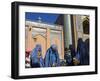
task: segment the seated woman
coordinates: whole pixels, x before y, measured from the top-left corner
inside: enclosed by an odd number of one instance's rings
[[[74,58],[76,55],[76,51],[73,45],[69,45],[69,49],[71,54],[70,58],[71,56],[71,61],[69,65],[74,65]]]
[[[44,62],[42,56],[42,52],[41,45],[39,44],[37,44],[35,48],[33,50],[30,57],[31,62],[31,66],[32,68],[37,67],[43,67],[44,66]]]
[[[58,52],[57,47],[54,43],[52,46],[51,44],[51,46],[47,51],[45,57],[45,67],[53,67],[60,66],[60,61]]]

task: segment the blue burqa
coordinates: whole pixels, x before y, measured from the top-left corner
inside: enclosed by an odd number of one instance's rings
[[[85,64],[88,65],[89,65],[89,39],[86,39],[85,42],[85,51],[86,49],[85,58]]]
[[[60,61],[58,52],[57,47],[56,45],[51,45],[51,46],[47,51],[45,57],[45,67],[53,67],[60,66]]]
[[[41,54],[42,52],[41,45],[39,44],[37,44],[35,48],[33,50],[31,54],[31,58],[30,56],[31,62],[31,67],[44,67],[44,62],[42,56],[42,54],[38,55],[40,51]]]
[[[80,58],[79,57],[80,61],[80,65],[86,65],[87,60],[86,62],[87,55],[86,57],[86,51],[85,44],[81,38],[79,38],[78,41],[77,50],[77,54],[80,54],[78,55]]]

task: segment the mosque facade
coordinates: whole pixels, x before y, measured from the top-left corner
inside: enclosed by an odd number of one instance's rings
[[[63,36],[64,38],[63,33],[63,27],[60,25],[54,25],[41,22],[29,21],[25,21],[25,47],[26,51],[29,50],[31,51],[35,48],[36,44],[40,44],[42,48],[42,55],[44,59],[46,52],[48,48],[51,48],[49,47],[53,44],[57,44],[55,45],[57,46],[60,59],[64,59],[64,40]]]

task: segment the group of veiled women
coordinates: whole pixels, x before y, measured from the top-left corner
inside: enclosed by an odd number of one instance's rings
[[[41,45],[39,44],[37,44],[35,48],[33,50],[30,57],[30,63],[32,68],[37,67],[51,67],[60,66],[60,61],[58,52],[57,47],[55,44],[51,45],[51,46],[46,52],[44,60],[42,57],[42,52]]]
[[[42,49],[40,44],[37,44],[36,46],[32,51],[30,55],[30,65],[32,68],[41,67],[53,67],[60,66],[60,60],[57,47],[55,44],[51,45],[51,47],[47,49],[44,59],[43,60],[42,53]],[[66,61],[66,65],[88,65],[89,63],[89,39],[87,39],[84,43],[83,41],[80,37],[78,40],[77,50],[74,50],[76,49],[72,46],[74,45],[70,45],[69,47],[70,51],[70,58],[65,57]]]
[[[89,65],[89,39],[86,39],[84,42],[81,37],[80,39],[79,37],[77,47],[76,51],[73,45],[71,45],[69,46],[70,52],[70,54],[66,54],[65,58],[66,60],[67,65],[70,65],[68,66],[73,65],[71,66],[76,65]]]

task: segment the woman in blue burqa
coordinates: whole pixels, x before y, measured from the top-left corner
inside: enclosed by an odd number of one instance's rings
[[[86,61],[85,64],[88,65],[89,65],[89,39],[86,39],[85,42],[85,47],[86,51],[85,60]]]
[[[57,47],[54,43],[52,46],[51,44],[51,47],[46,51],[45,60],[45,67],[53,67],[60,66],[60,61],[58,52]]]
[[[42,56],[42,52],[41,45],[39,44],[37,44],[35,48],[33,50],[30,57],[31,62],[31,66],[32,68],[37,67],[44,67],[44,62]]]
[[[82,38],[79,38],[78,41],[77,50],[77,54],[79,54],[80,65],[86,65],[87,63],[87,59],[86,61],[87,57],[86,49],[89,49],[87,48],[86,47],[85,42],[83,42]]]

